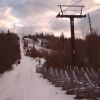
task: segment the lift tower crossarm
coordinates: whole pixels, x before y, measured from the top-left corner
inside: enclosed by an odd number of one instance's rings
[[[72,7],[86,7],[82,5],[59,5],[57,6],[61,6]]]
[[[60,15],[60,13],[55,17],[60,18],[82,18],[87,16],[85,15]]]

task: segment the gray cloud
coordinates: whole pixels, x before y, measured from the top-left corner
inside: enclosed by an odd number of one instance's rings
[[[51,24],[51,28],[56,31],[58,31],[62,30],[62,32],[65,28],[67,32],[69,29],[69,24],[68,20],[64,19],[55,19]]]
[[[94,30],[98,32],[99,35],[100,33],[100,19],[99,21],[100,17],[100,10],[97,10],[97,11],[90,13],[90,18],[93,31]],[[80,28],[83,35],[89,34],[90,33],[89,22],[88,17],[81,19],[77,24],[78,28]]]
[[[70,31],[70,27],[69,27],[69,21],[62,19],[60,20],[53,17],[56,17],[57,14],[58,13],[58,9],[57,6],[58,4],[71,4],[77,2],[78,0],[69,0],[67,1],[67,0],[0,0],[0,13],[2,13],[2,16],[0,16],[0,21],[2,21],[3,20],[3,24],[5,21],[7,21],[8,25],[10,24],[10,19],[12,21],[11,23],[13,23],[11,25],[13,24],[16,30],[17,29],[17,31],[22,33],[22,32],[33,33],[40,30],[40,31],[50,31],[50,32],[53,31],[53,32],[58,32],[58,33],[62,31],[62,32],[69,32]],[[82,31],[84,31],[82,29],[84,29],[82,27],[87,27],[85,28],[86,31],[88,30],[88,24],[87,24],[87,20],[85,19],[80,22],[79,22],[76,24],[76,30],[79,30],[81,28]],[[99,21],[97,20],[98,19],[100,18],[100,12],[97,13],[96,15],[98,16],[95,16],[95,14],[91,14],[91,18],[92,18],[92,20],[96,20],[93,23],[94,23],[93,27],[95,27],[98,26],[99,23]],[[84,0],[85,2],[81,2],[79,4],[83,4],[86,5],[86,6],[91,7],[93,6],[93,2],[91,2],[91,0],[88,0],[88,1]],[[3,11],[6,12],[7,9],[10,8],[11,10],[9,12],[7,12],[8,14],[4,14]],[[53,21],[49,21],[52,20],[52,18],[54,18]],[[8,16],[10,17],[8,18]],[[11,19],[13,19],[13,21]],[[11,17],[14,17],[14,18]]]
[[[28,16],[31,14],[37,15],[38,14],[42,14],[47,11],[54,10],[55,7],[56,9],[57,3],[58,5],[60,0],[57,1],[51,0],[52,1],[48,0],[1,0],[0,3],[0,7],[10,7],[14,10],[13,13],[17,15],[16,16],[22,17],[25,16],[23,17]]]

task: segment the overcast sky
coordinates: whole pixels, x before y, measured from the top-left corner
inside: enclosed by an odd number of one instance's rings
[[[79,1],[80,0],[0,0],[0,29],[8,29],[8,28],[12,30],[13,31],[18,32],[18,34],[24,33],[25,34],[34,34],[37,32],[52,32],[56,34],[54,35],[58,35],[64,32],[66,36],[70,36],[70,27],[69,20],[67,19],[57,19],[56,17],[57,13],[58,15],[59,9],[57,6],[57,5],[62,4],[73,4]],[[84,13],[91,12],[90,17],[91,17],[91,21],[94,27],[98,29],[100,28],[100,0],[83,0],[78,4],[84,5],[87,7],[84,9]],[[87,18],[86,18],[82,20],[78,19],[76,19],[75,22],[76,36],[80,36],[84,34],[78,34],[82,31],[82,33],[84,33],[89,31],[88,22]],[[93,13],[96,9],[97,11]],[[84,30],[85,28],[85,32]]]

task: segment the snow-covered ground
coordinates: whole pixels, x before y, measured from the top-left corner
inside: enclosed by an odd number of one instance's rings
[[[22,44],[21,47],[21,53],[22,57],[21,62],[18,66],[14,65],[14,69],[12,71],[4,73],[5,74],[0,77],[0,100],[73,100],[74,96],[70,96],[65,94],[66,92],[67,91],[62,91],[61,88],[57,88],[55,87],[46,80],[41,77],[41,75],[36,73],[36,68],[39,64],[38,60],[39,58],[34,59],[24,56],[22,48]],[[46,61],[43,59],[41,59],[41,62]]]
[[[50,53],[53,51],[51,49],[47,49],[47,48],[41,46],[41,41],[39,41],[39,42],[35,44],[35,48],[36,50],[42,52],[44,51]]]

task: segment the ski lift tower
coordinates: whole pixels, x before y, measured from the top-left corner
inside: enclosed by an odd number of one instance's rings
[[[69,18],[70,20],[70,26],[71,30],[70,28],[71,32],[71,57],[72,65],[75,65],[76,60],[75,59],[76,52],[75,49],[75,39],[74,26],[74,19],[77,18],[81,18],[86,17],[86,15],[82,15],[83,8],[86,6],[76,5],[58,5],[59,8],[60,6],[60,13],[55,17],[60,18]]]

